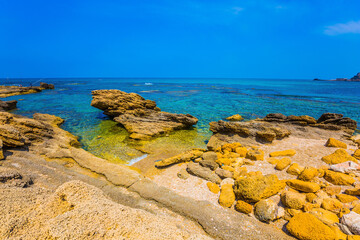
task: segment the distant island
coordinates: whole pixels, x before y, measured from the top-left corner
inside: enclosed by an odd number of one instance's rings
[[[315,78],[314,81],[340,81],[355,82],[360,82],[360,72],[358,73],[353,77],[349,79],[347,78],[338,78],[331,80],[326,80]]]

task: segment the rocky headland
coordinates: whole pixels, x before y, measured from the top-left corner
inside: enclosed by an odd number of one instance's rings
[[[358,73],[354,76],[353,77],[348,79],[349,78],[337,78],[334,80],[324,80],[315,78],[314,80],[317,81],[338,81],[353,82],[360,82],[360,72]]]
[[[40,86],[32,86],[28,87],[18,86],[6,86],[4,85],[0,86],[0,98],[5,98],[11,96],[28,94],[40,92],[43,90],[48,89],[54,89],[54,86],[55,85],[42,82],[41,81]]]
[[[129,138],[136,139],[147,139],[177,130],[189,128],[197,123],[198,119],[188,114],[175,114],[161,111],[156,105],[154,101],[144,99],[143,97],[135,93],[128,93],[118,90],[95,90],[97,91],[92,91],[93,99],[90,105],[104,111],[105,114],[113,118],[117,122],[124,126],[124,127],[130,134]]]

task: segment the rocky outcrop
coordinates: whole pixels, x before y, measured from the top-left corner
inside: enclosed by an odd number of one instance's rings
[[[54,89],[54,85],[45,83],[41,82],[43,83],[40,83],[40,86],[33,86],[29,87],[17,86],[0,86],[0,98],[3,98],[11,96],[28,94],[41,92],[42,90],[49,89]]]
[[[7,111],[15,109],[17,107],[16,104],[17,106],[17,102],[16,100],[8,101],[4,101],[0,100],[0,111]]]
[[[135,93],[128,93],[118,90],[97,90],[92,92],[93,99],[90,105],[104,111],[104,114],[114,118],[114,121],[119,122],[130,134],[130,138],[135,139],[146,139],[166,133],[176,130],[189,128],[197,123],[198,119],[188,114],[175,114],[161,111],[156,105],[154,101],[144,99],[143,97]]]

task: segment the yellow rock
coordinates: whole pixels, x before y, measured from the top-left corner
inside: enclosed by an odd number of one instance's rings
[[[235,206],[235,209],[240,212],[242,213],[249,214],[252,212],[253,206],[250,204],[240,200],[238,200]]]
[[[300,180],[306,181],[310,181],[315,178],[319,174],[318,169],[317,169],[313,167],[305,167],[304,171],[302,172],[301,173],[298,178]]]
[[[207,186],[209,190],[215,194],[216,194],[220,191],[220,187],[216,184],[211,182],[207,182]]]
[[[355,188],[351,189],[346,189],[345,192],[346,194],[353,195],[353,196],[360,195],[360,188]]]
[[[226,120],[233,121],[239,121],[243,120],[243,117],[241,115],[237,114],[236,114],[234,115],[233,115],[229,117],[226,118]]]
[[[340,212],[343,206],[343,205],[339,200],[332,198],[324,198],[321,205],[322,208],[333,212]]]
[[[318,169],[318,177],[321,178],[325,175],[325,170],[323,169]]]
[[[320,208],[314,208],[316,209],[312,209],[309,213],[310,213],[316,217],[321,221],[327,225],[332,225],[335,223],[339,223],[339,219],[337,215],[334,213],[324,209]]]
[[[320,208],[320,205],[318,204],[314,204],[307,202],[306,202],[303,207],[303,211],[306,212],[310,211],[315,208]]]
[[[248,151],[246,155],[246,159],[247,157],[248,159],[257,161],[260,160],[264,160],[264,152],[262,150],[258,149],[252,149],[248,150]]]
[[[270,153],[270,155],[268,156],[273,157],[286,156],[290,156],[290,157],[295,155],[296,153],[296,151],[291,149],[289,150],[277,151]]]
[[[262,172],[260,171],[251,171],[253,172],[249,172],[245,175],[248,176],[262,176]]]
[[[306,196],[303,194],[291,191],[284,191],[281,195],[281,201],[286,207],[294,209],[302,209],[304,205],[306,200]]]
[[[226,158],[218,158],[216,161],[218,164],[222,166],[223,165],[231,165],[235,160],[236,159]]]
[[[246,175],[247,171],[247,168],[245,167],[237,167],[239,168],[235,168],[233,177],[234,177],[235,180],[239,178],[241,176],[242,176]]]
[[[284,170],[285,168],[291,164],[291,159],[286,157],[284,158],[282,158],[276,165],[275,169],[279,170],[280,171]]]
[[[340,202],[344,203],[348,203],[359,200],[357,197],[345,194],[339,194],[335,196],[337,197],[337,198]]]
[[[353,157],[355,158],[359,160],[360,160],[360,149],[358,149],[354,152]]]
[[[289,232],[290,233],[297,238],[303,240],[335,240],[336,235],[332,229],[326,225],[319,220],[313,215],[308,213],[300,213],[291,218],[286,227]]]
[[[301,166],[297,163],[292,163],[289,167],[286,172],[289,174],[297,176],[301,174],[300,173],[304,170],[304,167]]]
[[[304,192],[311,193],[318,192],[316,191],[320,190],[320,185],[316,183],[301,181],[302,180],[292,179],[294,180],[289,180],[286,182],[288,186],[295,189]]]
[[[297,214],[301,213],[303,211],[300,210],[288,208],[286,208],[286,212],[292,217],[296,215]]]
[[[342,148],[347,149],[347,145],[344,143],[340,141],[333,138],[329,138],[325,145],[325,146],[330,147]]]
[[[307,193],[306,196],[306,200],[311,203],[313,203],[313,200],[317,198],[316,194],[312,193]]]
[[[351,212],[350,209],[349,209],[345,207],[343,207],[338,214],[339,218],[343,217],[342,216],[347,214]]]
[[[237,147],[235,150],[236,153],[239,154],[239,157],[246,157],[247,151],[248,151],[247,148],[243,147]]]
[[[227,165],[223,165],[221,168],[228,171],[233,172],[236,170],[232,167]]]
[[[225,154],[226,150],[228,152],[235,152],[235,149],[242,146],[240,143],[236,142],[237,143],[228,143],[221,146],[222,153],[223,151]]]
[[[230,208],[233,204],[235,201],[235,195],[233,189],[233,185],[231,184],[224,184],[223,186],[222,184],[219,200],[219,204],[224,207]]]
[[[357,160],[349,154],[343,149],[337,149],[335,152],[327,156],[322,157],[322,161],[323,161],[328,164],[335,164],[342,163],[348,161],[358,162],[357,161]]]
[[[347,235],[342,232],[337,226],[329,226],[334,232],[336,236],[336,240],[347,240]]]
[[[334,186],[327,186],[325,189],[324,187],[324,191],[329,195],[332,196],[340,193],[341,192],[341,188],[342,187],[338,186],[332,185]]]
[[[281,159],[271,157],[267,159],[267,163],[268,162],[271,164],[276,165],[280,160]]]
[[[360,203],[356,204],[355,207],[351,210],[353,211],[359,214],[360,214]]]
[[[360,240],[360,235],[348,235],[346,240]]]
[[[355,179],[348,175],[343,173],[331,171],[332,170],[327,170],[326,169],[324,178],[329,182],[335,185],[352,185],[355,181]]]

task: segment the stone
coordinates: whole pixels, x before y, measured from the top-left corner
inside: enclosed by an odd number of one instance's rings
[[[351,195],[343,194],[337,194],[336,197],[340,202],[345,203],[349,203],[360,200],[356,197]]]
[[[3,154],[3,143],[1,139],[0,140],[0,160],[3,160],[5,158]]]
[[[198,122],[198,119],[188,114],[176,114],[163,112],[157,107],[155,102],[150,100],[146,100],[141,96],[135,93],[128,93],[118,90],[97,90],[92,91],[93,99],[90,105],[104,111],[104,114],[113,117],[114,121],[118,122],[130,133],[129,137],[133,139],[147,139],[167,133],[177,130],[183,129],[187,129],[194,125]]]
[[[307,124],[316,124],[317,122],[318,121],[314,118],[306,115],[298,116],[291,115],[287,117],[287,120],[293,123],[299,122],[303,122]]]
[[[334,198],[326,198],[324,199],[323,200],[321,206],[323,209],[328,210],[334,212],[340,212],[343,206],[343,204],[338,200]]]
[[[360,214],[356,213],[352,211],[351,212],[345,215],[343,215],[341,219],[340,218],[341,223],[345,225],[352,233],[356,235],[360,235]]]
[[[230,208],[233,204],[235,201],[235,195],[233,189],[233,185],[229,184],[223,184],[221,188],[219,200],[219,204],[224,207]]]
[[[313,215],[318,219],[324,223],[329,226],[336,224],[334,223],[339,223],[339,219],[337,215],[334,213],[324,209],[320,208],[315,208],[309,211],[309,213]]]
[[[244,118],[240,115],[238,114],[234,114],[236,115],[233,115],[229,117],[226,118],[226,120],[233,121],[242,121],[243,119]]]
[[[273,165],[275,165],[281,160],[279,158],[275,158],[271,157],[267,159],[267,163],[268,162]]]
[[[353,157],[355,158],[359,160],[360,160],[360,149],[358,149],[354,152]]]
[[[234,185],[235,184],[235,180],[232,178],[226,178],[221,181],[220,186],[225,185],[223,184],[227,184]]]
[[[317,121],[317,123],[321,123],[325,121],[334,120],[338,120],[342,118],[343,118],[343,114],[329,113],[325,113],[323,114],[322,114],[320,118]]]
[[[233,173],[227,170],[226,170],[219,168],[215,170],[215,173],[222,179],[228,178],[232,178],[233,177]]]
[[[44,114],[36,113],[34,114],[33,115],[33,119],[48,123],[52,125],[53,126],[59,126],[64,123],[64,120],[62,118],[52,115],[48,114]]]
[[[301,166],[297,163],[292,163],[289,167],[286,172],[289,174],[297,176],[301,174],[301,173],[304,169],[305,168]]]
[[[239,157],[246,157],[246,155],[248,151],[246,147],[237,147],[235,150],[235,152],[239,154]]]
[[[182,168],[177,174],[177,176],[181,179],[185,180],[189,178],[190,176],[188,172],[187,173],[186,169]]]
[[[349,240],[347,235],[340,230],[340,228],[336,225],[330,225],[329,227],[332,229],[335,234],[336,240]]]
[[[277,206],[275,202],[273,200],[269,199],[264,199],[262,200],[261,200],[254,205],[254,214],[256,218],[263,222],[269,222],[275,220],[277,216]]]
[[[325,145],[325,146],[330,147],[342,148],[347,149],[347,144],[344,143],[338,140],[333,138],[329,138]]]
[[[306,181],[310,181],[312,180],[319,175],[318,169],[317,169],[313,167],[305,167],[305,169],[301,173],[298,178],[300,180]]]
[[[313,201],[317,198],[316,194],[312,193],[306,193],[306,199],[309,203],[313,203]]]
[[[333,186],[328,186],[324,188],[324,190],[327,194],[331,196],[339,194],[341,191],[341,186],[331,185]]]
[[[40,88],[47,89],[54,89],[55,88],[53,84],[43,83],[45,82],[40,82]]]
[[[253,209],[253,206],[250,204],[246,202],[239,200],[238,200],[235,205],[235,210],[242,213],[247,214],[248,214],[252,213]]]
[[[348,173],[355,172],[360,170],[360,165],[356,163],[351,161],[347,161],[342,163],[336,164],[330,166],[330,169],[337,172]]]
[[[327,170],[326,169],[324,178],[329,182],[335,185],[352,185],[355,181],[355,179],[348,175],[343,173],[331,171],[332,170]]]
[[[16,100],[8,101],[4,101],[0,100],[0,111],[9,111],[17,108],[17,102]]]
[[[348,235],[346,239],[347,240],[360,240],[360,235]]]
[[[220,189],[220,187],[216,184],[212,182],[207,182],[207,184],[206,184],[208,188],[211,192],[215,194],[219,193]]]
[[[236,148],[241,147],[242,147],[241,143],[235,142],[233,143],[228,143],[224,144],[221,146],[221,150],[223,153],[228,152],[236,152]]]
[[[295,155],[296,153],[296,151],[291,149],[290,150],[276,151],[269,154],[270,157],[277,157],[284,156],[288,156],[290,157]]]
[[[214,161],[210,160],[202,160],[198,162],[200,163],[199,164],[204,167],[206,167],[214,171],[215,170],[219,167],[218,163]]]
[[[281,201],[286,207],[294,209],[302,209],[305,204],[306,200],[306,195],[304,194],[299,193],[291,191],[284,191],[281,195]]]
[[[261,160],[261,161],[264,160],[264,152],[262,150],[258,149],[252,149],[248,150],[248,151],[246,155],[246,159],[247,157],[248,159],[256,161]]]
[[[351,189],[346,189],[345,192],[347,194],[357,196],[355,195],[360,195],[360,188],[355,188]]]
[[[347,161],[351,161],[356,162],[356,159],[349,154],[343,149],[337,149],[335,152],[327,156],[322,157],[322,161],[323,161],[328,164],[335,164],[342,163]]]
[[[261,200],[272,196],[276,194],[282,190],[285,186],[285,182],[278,180],[277,175],[268,175],[264,176],[260,175],[253,175],[255,176],[250,176],[237,179],[235,182],[234,191],[237,198],[245,201],[250,203],[257,202]]]
[[[187,167],[187,171],[191,174],[199,177],[217,184],[220,184],[221,180],[219,176],[210,170],[210,169],[203,167],[197,163],[191,162],[189,162]]]
[[[268,143],[272,143],[276,138],[276,134],[272,131],[266,130],[268,131],[260,131],[256,132],[256,138],[259,142]]]
[[[202,155],[203,160],[205,161],[209,161],[216,162],[216,161],[218,158],[217,154],[215,153],[217,152],[210,151],[206,151],[208,152],[204,152]]]
[[[280,113],[269,113],[271,114],[267,114],[263,120],[266,121],[271,121],[282,122],[287,120],[287,116],[284,115]]]
[[[287,167],[291,164],[291,159],[286,157],[284,158],[283,158],[276,164],[275,169],[279,170],[280,171],[284,170]]]
[[[286,184],[290,187],[296,190],[298,190],[304,192],[310,193],[314,193],[320,190],[320,185],[316,183],[311,182],[307,182],[295,179],[291,180],[287,180]]]
[[[331,229],[331,228],[326,225],[313,215],[309,213],[300,213],[291,218],[286,227],[290,234],[297,238],[301,240],[335,240],[335,233]]]
[[[41,92],[44,89],[40,87],[31,87],[13,86],[0,86],[0,98],[5,98],[11,96],[28,94]]]
[[[360,214],[360,203],[358,203],[358,205],[357,203],[351,211],[355,212],[359,214]]]
[[[180,163],[184,162],[188,162],[196,159],[202,156],[204,152],[196,149],[195,150],[191,150],[181,154],[177,155],[173,157],[162,160],[155,162],[155,167],[159,168],[166,167],[171,165]]]

